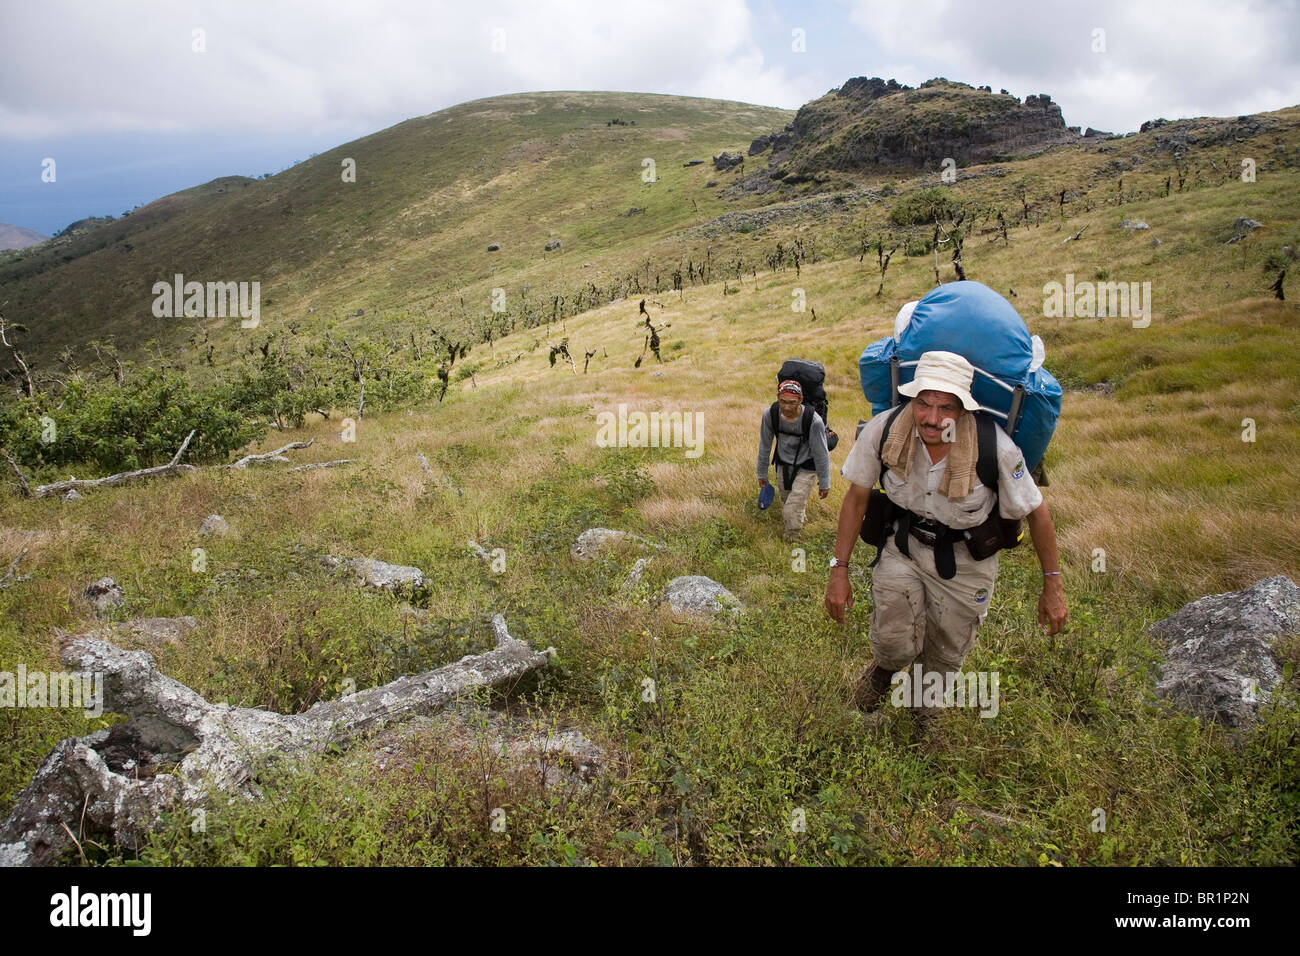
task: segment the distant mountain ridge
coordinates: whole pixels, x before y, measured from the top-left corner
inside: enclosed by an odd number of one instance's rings
[[[1300,111],[1154,122],[1124,137],[1066,126],[1059,106],[1043,93],[1024,98],[938,78],[913,89],[888,79],[856,77],[794,112],[749,104],[669,95],[590,91],[547,91],[486,98],[418,117],[334,148],[263,180],[228,176],[160,198],[121,217],[82,219],[39,246],[0,253],[5,319],[27,326],[22,345],[28,359],[47,365],[65,350],[107,340],[128,356],[152,342],[177,364],[219,378],[225,366],[243,363],[274,336],[322,335],[303,323],[331,323],[332,335],[411,342],[412,333],[489,343],[517,325],[530,329],[623,297],[661,294],[723,274],[739,277],[812,252],[812,235],[792,254],[801,233],[818,225],[818,255],[862,254],[869,230],[889,231],[892,209],[926,187],[947,186],[984,204],[986,221],[1034,223],[1236,178],[1244,154],[1265,174],[1299,164]],[[261,298],[256,343],[242,322],[201,310],[167,317],[155,313],[154,283],[175,284],[177,274],[193,282],[258,283]]]
[[[7,223],[0,223],[0,250],[9,250],[22,249],[45,241],[51,237],[23,227]]]

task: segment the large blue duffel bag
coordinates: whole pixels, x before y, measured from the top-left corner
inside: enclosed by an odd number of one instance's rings
[[[1042,366],[1042,342],[1031,336],[1024,321],[1007,300],[983,284],[970,280],[938,285],[914,305],[909,319],[902,313],[894,334],[869,345],[859,359],[861,385],[875,415],[898,403],[897,386],[913,380],[916,363],[924,352],[935,350],[951,351],[964,357],[976,368],[971,394],[982,407],[995,415],[1022,451],[1029,469],[1036,468],[1045,454],[1060,414],[1062,391],[1058,381]]]

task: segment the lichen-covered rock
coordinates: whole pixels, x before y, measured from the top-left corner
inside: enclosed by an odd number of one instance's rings
[[[224,536],[228,534],[230,529],[228,524],[222,516],[214,514],[207,516],[201,524],[197,532],[201,536],[213,535]]]
[[[111,577],[103,577],[86,586],[82,594],[90,603],[97,614],[102,614],[114,607],[120,606],[124,602],[125,592]]]
[[[166,645],[180,646],[186,638],[195,634],[199,627],[198,621],[192,615],[174,618],[139,618],[113,625],[105,629],[106,637],[124,647],[142,647],[148,649],[156,649]]]
[[[1281,664],[1273,648],[1280,636],[1300,634],[1300,589],[1288,578],[1280,575],[1261,580],[1245,590],[1203,597],[1150,627],[1149,633],[1168,647],[1156,693],[1187,711],[1234,728],[1245,727],[1255,720],[1261,707],[1281,680]]]
[[[631,569],[620,587],[620,593],[625,596],[631,594],[640,583],[643,577],[645,570],[652,559],[640,558],[636,562],[633,568]]]
[[[626,542],[634,542],[640,545],[658,550],[662,547],[639,536],[625,531],[602,528],[591,528],[582,532],[571,547],[571,556],[576,560],[591,560],[602,548]]]
[[[674,578],[667,586],[663,599],[678,614],[716,614],[725,612],[734,613],[743,610],[743,605],[727,588],[706,576],[693,575]]]
[[[1235,220],[1233,227],[1233,234],[1227,243],[1235,243],[1245,238],[1254,230],[1262,227],[1262,223],[1247,217],[1240,217]]]
[[[396,565],[369,558],[345,558],[328,554],[324,560],[327,565],[334,567],[345,565],[351,568],[361,582],[367,586],[390,591],[415,590],[423,586],[424,581],[422,571],[417,567]]]

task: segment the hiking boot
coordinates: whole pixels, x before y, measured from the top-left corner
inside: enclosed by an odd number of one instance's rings
[[[855,707],[865,713],[871,713],[881,706],[891,685],[893,672],[873,662],[863,673],[855,689],[852,702]]]

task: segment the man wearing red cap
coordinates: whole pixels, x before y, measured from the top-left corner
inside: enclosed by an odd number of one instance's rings
[[[761,423],[757,463],[757,473],[760,489],[767,484],[768,456],[775,439],[776,448],[772,461],[777,471],[777,486],[783,502],[784,540],[796,540],[806,520],[806,503],[816,478],[819,486],[819,497],[823,499],[828,495],[830,484],[830,464],[825,423],[813,409],[803,405],[803,388],[797,380],[785,380],[778,385],[779,414],[776,418],[779,434],[773,432],[771,413],[765,410]]]
[[[851,484],[842,504],[825,603],[830,617],[842,623],[853,600],[847,567],[867,509],[871,489],[879,480],[903,530],[888,538],[873,572],[870,638],[875,658],[855,689],[854,703],[865,712],[877,709],[888,694],[894,675],[918,662],[923,674],[959,672],[989,607],[998,571],[998,554],[976,560],[963,533],[982,525],[996,506],[1003,519],[1026,519],[1043,573],[1043,588],[1038,604],[1038,623],[1053,635],[1062,629],[1067,613],[1058,560],[1055,532],[1048,506],[1025,465],[1023,454],[1001,427],[996,428],[998,491],[984,486],[977,477],[978,439],[973,411],[979,408],[970,392],[974,371],[969,361],[952,352],[934,351],[922,354],[913,382],[898,386],[899,393],[911,399],[885,431],[893,409],[879,414],[863,427],[841,471]],[[922,708],[920,716],[934,716]]]

